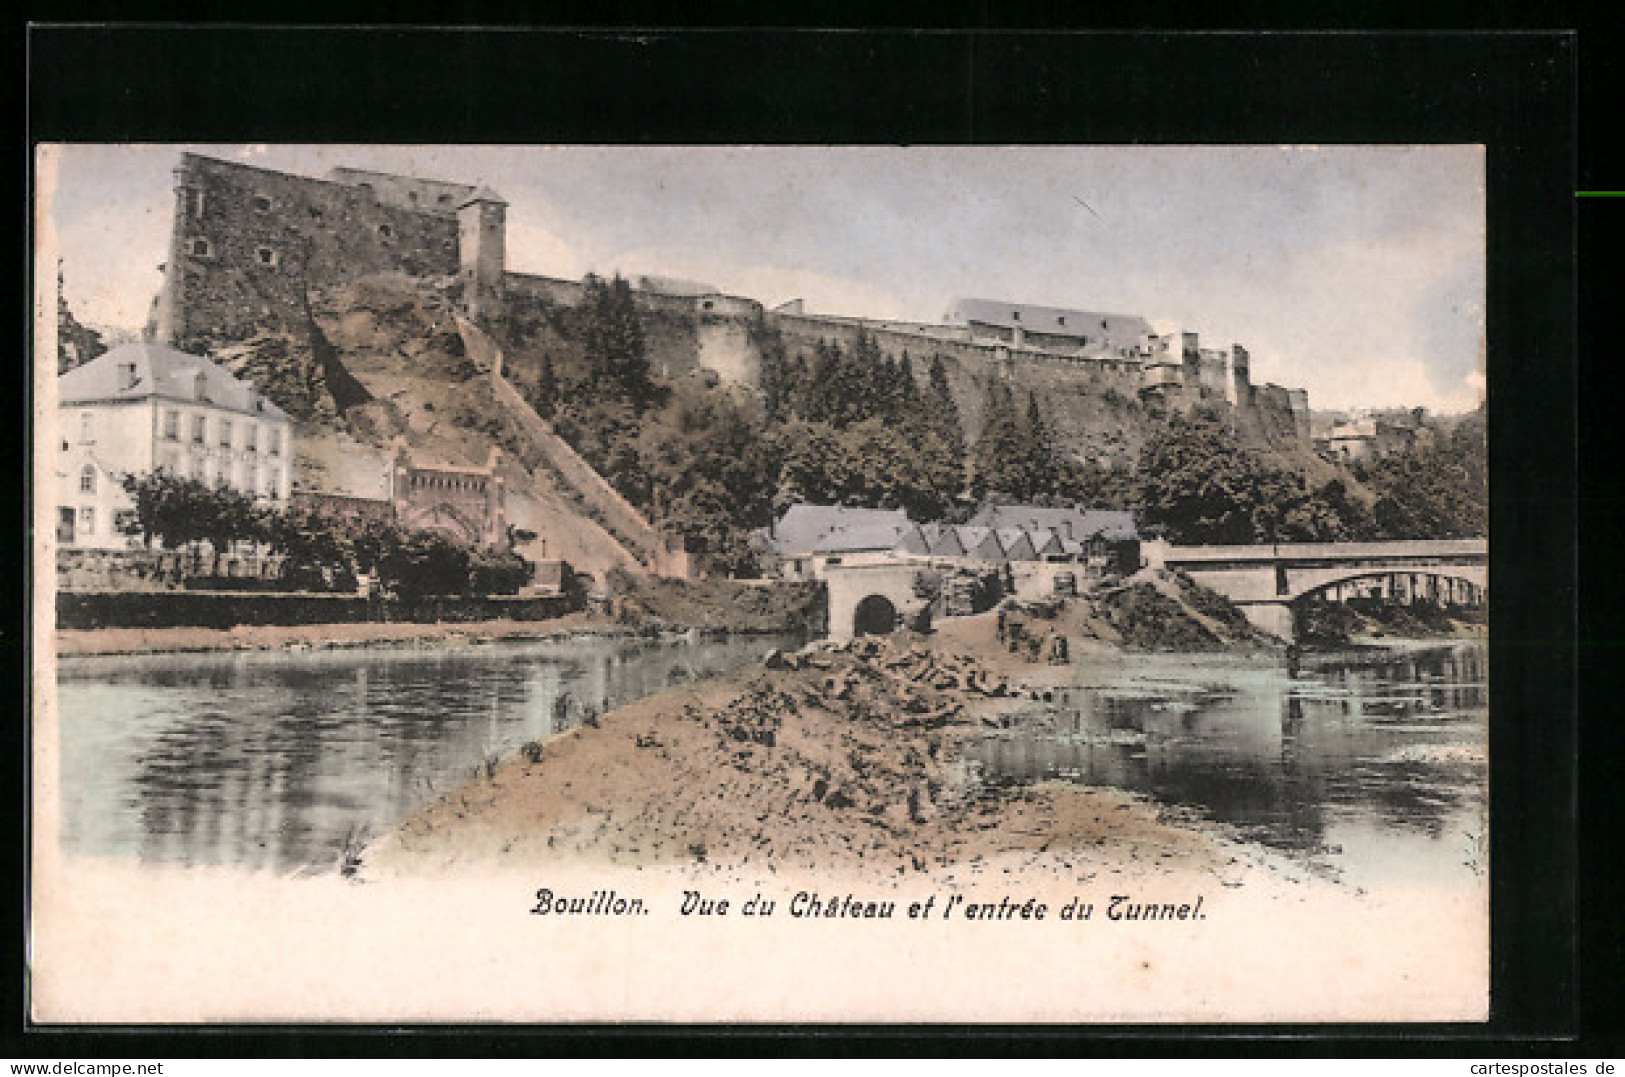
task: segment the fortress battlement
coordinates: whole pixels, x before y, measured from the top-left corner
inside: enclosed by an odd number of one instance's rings
[[[304,176],[187,153],[175,170],[175,207],[170,249],[153,318],[156,337],[177,347],[204,350],[244,339],[265,328],[303,326],[310,290],[381,273],[447,279],[468,315],[478,321],[500,313],[511,294],[573,307],[585,295],[582,282],[508,270],[506,263],[506,202],[485,187],[353,168],[335,168],[325,177]],[[978,409],[971,387],[999,377],[1043,385],[1056,404],[1080,394],[1134,401],[1151,415],[1208,403],[1233,408],[1239,430],[1254,430],[1262,441],[1309,443],[1307,398],[1303,391],[1251,383],[1250,356],[1243,345],[1209,348],[1190,330],[1160,333],[1142,316],[976,298],[955,299],[940,324],[810,313],[799,299],[768,312],[756,299],[723,293],[710,285],[651,275],[632,278],[640,309],[684,316],[694,327],[694,361],[727,380],[755,384],[764,358],[751,329],[760,322],[796,349],[827,340],[849,346],[866,333],[889,355],[942,356],[955,366],[972,420]]]

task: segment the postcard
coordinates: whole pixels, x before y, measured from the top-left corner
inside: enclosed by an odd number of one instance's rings
[[[1143,1023],[1485,1022],[1490,996],[1486,156],[1482,145],[699,146],[51,143],[37,149],[31,1006],[38,1023],[776,1022]]]

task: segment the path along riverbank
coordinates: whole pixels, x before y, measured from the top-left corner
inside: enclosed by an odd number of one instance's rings
[[[584,635],[636,635],[638,630],[594,613],[580,612],[545,621],[496,620],[453,623],[362,623],[291,625],[241,625],[226,629],[185,626],[154,628],[107,628],[57,631],[54,636],[58,656],[116,655],[286,649],[296,650],[377,646],[453,646],[511,640],[555,639]]]

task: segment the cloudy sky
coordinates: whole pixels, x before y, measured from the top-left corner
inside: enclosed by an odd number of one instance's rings
[[[936,321],[958,295],[1143,315],[1162,329],[1194,329],[1208,346],[1242,342],[1253,354],[1254,380],[1307,387],[1314,408],[1423,405],[1439,412],[1471,408],[1482,390],[1485,195],[1480,147],[978,147],[974,148],[203,146],[64,146],[40,171],[50,208],[41,239],[58,241],[69,301],[82,321],[139,328],[158,285],[173,204],[171,171],[183,149],[313,176],[342,164],[489,186],[509,200],[508,268],[570,279],[587,273],[655,274],[696,279],[769,305],[801,297],[814,312]]]

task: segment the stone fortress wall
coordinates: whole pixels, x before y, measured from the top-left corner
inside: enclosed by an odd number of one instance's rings
[[[415,208],[406,200],[404,185],[369,185],[363,182],[303,177],[186,153],[176,169],[175,205],[171,242],[155,313],[157,338],[187,351],[203,352],[221,343],[244,339],[263,326],[302,325],[306,289],[388,271],[417,276],[454,276],[459,270],[458,221],[451,191],[435,190],[433,208]]]
[[[725,381],[755,386],[760,379],[765,331],[777,331],[789,354],[808,354],[822,340],[853,346],[861,332],[872,335],[882,350],[899,359],[906,351],[923,382],[933,355],[941,355],[969,437],[980,431],[988,386],[1002,380],[1037,397],[1066,452],[1111,468],[1128,466],[1155,417],[1206,403],[1226,408],[1239,435],[1254,443],[1308,448],[1308,403],[1304,391],[1252,383],[1246,348],[1203,348],[1195,332],[1158,333],[1141,317],[974,299],[956,300],[941,323],[890,321],[807,313],[799,300],[769,312],[758,302],[700,285],[667,289],[656,280],[638,278],[633,292],[641,309],[666,316],[685,328],[682,342],[650,341],[656,368],[673,375],[704,367]],[[504,202],[492,192],[465,185],[340,167],[321,180],[186,153],[177,168],[173,240],[154,320],[159,339],[193,351],[249,337],[261,326],[302,324],[307,289],[386,272],[446,279],[476,320],[497,312],[507,296],[525,295],[553,305],[578,306],[584,295],[584,283],[506,270]]]

